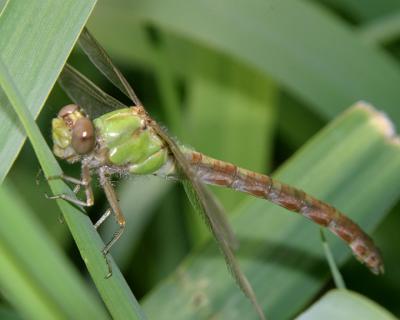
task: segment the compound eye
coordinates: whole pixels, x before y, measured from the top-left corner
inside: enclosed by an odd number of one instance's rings
[[[63,118],[68,115],[73,113],[74,112],[79,109],[78,105],[74,104],[69,104],[60,109],[60,111],[58,113],[58,117]]]
[[[73,148],[77,153],[82,155],[88,153],[93,150],[95,143],[94,130],[92,122],[87,118],[79,118],[76,122],[72,130],[72,135],[71,144]]]

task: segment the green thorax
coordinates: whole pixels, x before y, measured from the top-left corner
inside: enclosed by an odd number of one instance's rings
[[[155,173],[168,161],[168,153],[163,142],[150,126],[146,126],[146,119],[141,115],[137,111],[134,107],[121,109],[105,114],[93,121],[96,131],[97,138],[102,148],[106,148],[108,164],[127,168],[129,172],[137,174],[150,174]]]

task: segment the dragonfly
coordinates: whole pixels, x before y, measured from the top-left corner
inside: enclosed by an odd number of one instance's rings
[[[228,188],[270,201],[289,210],[297,213],[329,230],[347,243],[357,259],[364,264],[376,275],[384,272],[383,262],[379,250],[369,236],[354,222],[334,207],[296,188],[276,180],[266,175],[241,168],[233,164],[212,158],[177,143],[148,113],[123,75],[113,63],[107,53],[88,31],[84,29],[79,39],[80,46],[98,70],[114,85],[132,101],[132,106],[128,106],[103,91],[73,67],[67,64],[60,76],[59,83],[74,103],[62,107],[52,122],[53,151],[56,156],[70,163],[81,162],[81,178],[76,178],[62,174],[51,178],[62,179],[75,185],[74,192],[84,189],[86,199],[82,200],[68,194],[59,194],[48,197],[52,199],[63,199],[77,205],[90,207],[95,203],[91,183],[92,176],[96,174],[110,206],[94,225],[96,229],[110,216],[114,216],[118,224],[118,229],[102,251],[108,266],[107,278],[112,275],[111,266],[107,259],[110,250],[124,232],[125,218],[119,206],[116,193],[110,179],[114,174],[127,175],[153,175],[176,180],[182,183],[190,201],[197,211],[201,214],[212,233],[238,286],[251,301],[260,319],[265,319],[264,313],[249,282],[239,266],[234,254],[237,241],[220,205],[205,185],[213,185]]]

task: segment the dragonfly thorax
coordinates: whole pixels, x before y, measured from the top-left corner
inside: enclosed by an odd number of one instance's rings
[[[95,131],[92,122],[78,106],[74,104],[69,104],[71,105],[64,106],[59,112],[56,118],[52,119],[52,125],[53,151],[55,155],[72,163],[80,160],[82,156],[91,153],[95,147]]]
[[[168,150],[163,141],[153,129],[146,114],[141,107],[130,107],[116,110],[105,114],[93,120],[97,136],[97,142],[100,155],[96,158],[103,158],[108,168],[114,171],[130,173],[140,175],[155,174],[167,164],[168,160]]]

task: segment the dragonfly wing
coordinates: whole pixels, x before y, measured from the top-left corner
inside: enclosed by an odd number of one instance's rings
[[[87,114],[93,119],[105,113],[118,109],[125,108],[126,106],[114,98],[103,91],[87,78],[71,66],[66,64],[58,80],[59,83],[68,96],[77,104],[84,109]]]
[[[233,254],[229,240],[228,234],[231,233],[230,228],[222,227],[226,224],[225,218],[213,215],[213,211],[218,212],[216,202],[206,202],[210,197],[204,186],[196,177],[192,172],[191,168],[184,155],[176,144],[161,128],[156,122],[149,117],[151,125],[158,135],[165,141],[176,160],[178,168],[181,172],[185,189],[192,202],[202,215],[209,226],[222,251],[229,269],[242,290],[251,301],[255,307],[261,319],[264,319],[263,311],[258,302],[251,286],[242,272]],[[127,81],[120,71],[116,68],[105,51],[88,31],[84,29],[79,40],[81,47],[95,66],[118,88],[132,100],[136,106],[142,106],[140,101]]]
[[[85,27],[80,36],[79,41],[80,46],[92,62],[109,80],[135,103],[135,105],[141,105],[140,101],[123,75],[113,63],[108,55],[99,43],[95,39]],[[204,189],[204,198],[208,203],[212,204],[212,210],[209,210],[214,213],[215,224],[219,224],[221,231],[233,249],[237,246],[237,242],[221,207],[212,196],[207,189]]]
[[[79,41],[80,46],[92,62],[109,80],[135,103],[135,105],[141,105],[140,101],[123,75],[113,63],[108,55],[102,47],[85,27],[80,36]],[[222,209],[209,192],[203,187],[204,191],[203,199],[212,205],[210,212],[215,213],[214,216],[215,225],[221,226],[219,228],[224,235],[228,242],[233,248],[237,245],[234,235],[222,211]],[[158,125],[157,125],[159,133],[164,135],[164,140],[170,145],[171,141]],[[183,154],[180,161],[185,161]],[[179,153],[178,147],[176,147]]]
[[[225,226],[226,221],[224,217],[221,219],[222,213],[218,210],[218,205],[215,200],[209,201],[211,198],[208,191],[203,184],[195,175],[192,171],[190,165],[176,143],[171,139],[154,120],[152,126],[157,133],[168,145],[176,160],[178,168],[182,177],[182,182],[186,192],[192,204],[195,208],[202,216],[209,227],[223,254],[228,268],[243,292],[250,300],[254,306],[260,318],[265,319],[262,309],[258,302],[255,294],[250,284],[241,269],[233,253],[232,248],[235,245],[229,243],[229,236],[227,236],[227,230]],[[219,211],[221,216],[214,214]],[[221,221],[225,221],[222,225]]]
[[[239,246],[239,242],[236,237],[227,218],[226,214],[222,206],[217,198],[210,192],[208,188],[203,187],[204,191],[204,197],[205,195],[204,201],[209,204],[210,213],[212,212],[215,223],[221,230],[223,236],[232,250],[236,250]],[[203,184],[202,182],[199,183]]]
[[[118,89],[133,101],[136,106],[142,105],[140,101],[126,79],[119,70],[113,63],[110,58],[106,52],[90,33],[87,28],[84,28],[80,36],[79,40],[79,44],[82,49],[91,61],[103,75],[109,79]]]

